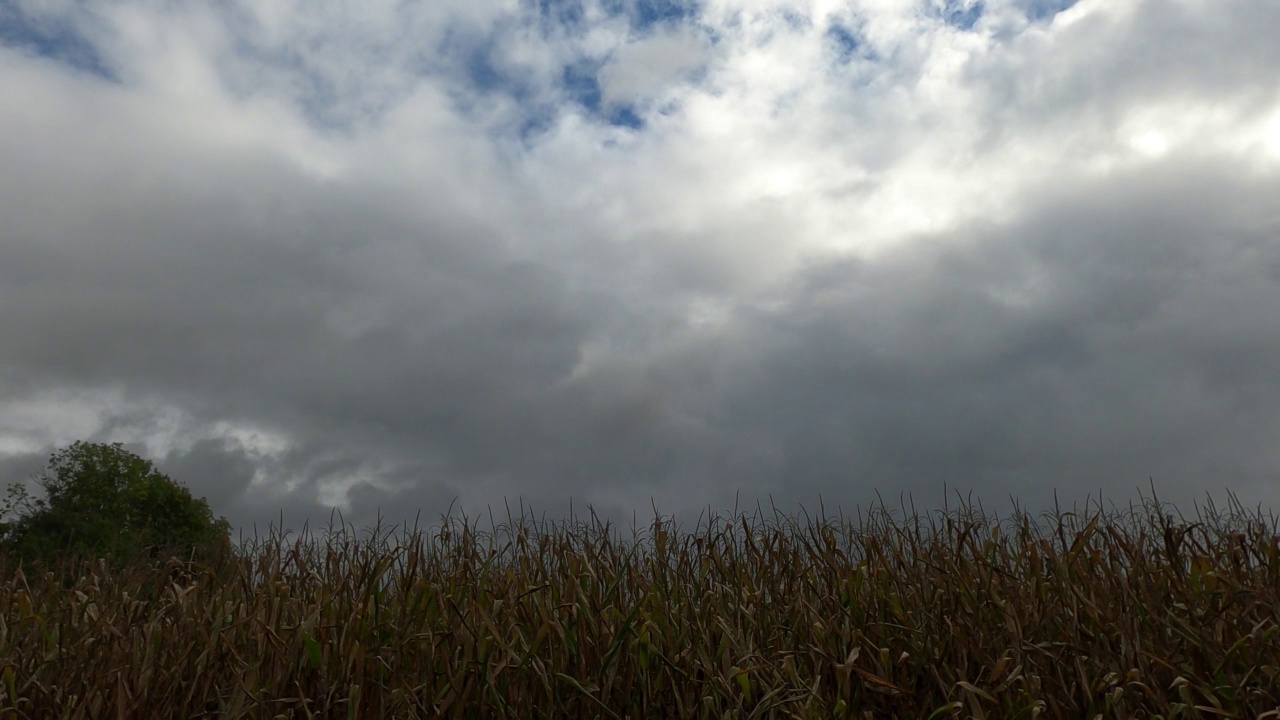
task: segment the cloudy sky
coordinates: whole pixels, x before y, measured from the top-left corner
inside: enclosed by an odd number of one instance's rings
[[[920,509],[941,507],[945,486],[1005,511],[1014,497],[1032,511],[1098,494],[1123,506],[1150,487],[1180,506],[1233,492],[1247,505],[1280,508],[1280,2],[1248,0],[230,0],[208,2],[0,0],[0,481],[27,480],[54,449],[78,439],[126,442],[241,527],[326,522],[335,507],[352,523],[438,517],[454,502],[473,518],[520,502],[553,520],[588,507],[618,520],[753,508],[854,508],[911,494]]]

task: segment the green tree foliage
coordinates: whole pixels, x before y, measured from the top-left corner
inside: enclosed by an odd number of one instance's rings
[[[205,499],[194,499],[186,488],[157,470],[151,462],[125,450],[120,444],[89,443],[81,441],[51,455],[48,466],[37,480],[46,497],[34,499],[22,484],[11,484],[6,501],[0,505],[4,517],[17,513],[17,519],[0,525],[0,546],[6,554],[23,560],[48,562],[60,559],[110,556],[121,561],[144,557],[155,558],[168,552],[208,560],[230,548],[230,526],[225,518],[215,518]]]

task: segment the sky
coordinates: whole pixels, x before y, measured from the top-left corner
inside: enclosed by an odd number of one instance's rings
[[[126,443],[242,529],[325,524],[337,509],[354,526],[404,521],[530,513],[553,521],[588,512],[621,524],[738,511],[855,513],[879,501],[929,511],[966,496],[994,511],[1038,511],[1095,497],[1123,508],[1151,492],[1183,509],[1235,495],[1246,507],[1280,508],[1280,36],[1280,3],[1251,0],[246,0],[207,2],[0,0],[0,482],[31,482],[53,451],[77,440]]]

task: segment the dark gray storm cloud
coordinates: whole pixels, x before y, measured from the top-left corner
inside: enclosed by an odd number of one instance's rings
[[[1270,200],[1280,185],[1242,181],[1230,164],[1172,163],[1112,181],[1052,192],[1008,226],[967,228],[944,243],[923,242],[878,263],[839,262],[819,265],[798,277],[783,307],[754,319],[756,371],[736,388],[726,417],[746,421],[777,441],[785,461],[779,471],[790,487],[918,487],[934,498],[939,482],[1043,503],[1052,488],[1074,496],[1089,490],[1131,491],[1151,478],[1182,502],[1229,487],[1275,499],[1277,413],[1280,339],[1280,246]]]
[[[1271,76],[1280,16],[1240,1],[1214,9],[1130,1],[1108,6],[1082,0],[1057,19],[1025,20],[1021,4],[992,2],[970,29],[948,26],[930,15],[866,6],[859,25],[871,49],[848,77],[832,71],[822,44],[835,15],[788,25],[778,7],[723,26],[719,45],[702,47],[679,24],[716,25],[731,8],[710,7],[641,32],[606,16],[557,32],[456,7],[407,19],[403,26],[436,29],[457,21],[508,32],[504,61],[525,75],[544,128],[517,138],[521,111],[461,77],[430,74],[459,64],[449,53],[404,74],[410,51],[390,9],[373,9],[366,28],[388,65],[330,31],[345,11],[281,17],[123,14],[95,35],[120,78],[89,77],[25,46],[0,48],[0,93],[29,99],[0,109],[0,473],[27,478],[55,446],[77,438],[132,442],[240,527],[323,525],[337,507],[348,522],[435,520],[452,505],[474,516],[524,504],[555,519],[588,505],[621,522],[659,510],[691,521],[703,509],[859,506],[911,492],[920,508],[939,507],[946,487],[1005,508],[1010,495],[1032,509],[1095,494],[1124,504],[1153,481],[1162,498],[1184,505],[1231,489],[1247,503],[1280,504],[1280,106]],[[605,58],[611,92],[644,93],[648,124],[639,130],[584,113],[554,80],[572,58]],[[318,116],[291,83],[301,67],[333,81],[332,115]],[[373,91],[334,65],[347,54],[380,73]],[[668,45],[691,56],[677,68],[644,60]],[[150,37],[141,27],[166,28],[191,41],[179,49]],[[296,39],[297,62],[254,57]],[[242,30],[256,50],[234,55]],[[299,40],[330,37],[323,54]],[[682,69],[700,59],[704,77]]]

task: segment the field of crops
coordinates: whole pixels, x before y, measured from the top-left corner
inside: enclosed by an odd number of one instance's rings
[[[176,562],[115,568],[101,559],[50,569],[5,565],[0,584],[0,717],[65,718],[540,718],[794,717],[799,718],[1113,718],[1280,717],[1280,542],[1274,517],[1233,504],[1227,513],[1210,507],[1187,519],[1151,500],[1142,506],[991,518],[971,505],[920,516],[881,507],[852,520],[766,515],[711,518],[686,531],[661,518],[624,535],[597,519],[549,525],[518,516],[496,525],[449,518],[436,532],[338,529],[319,536],[274,534],[213,565]]]

